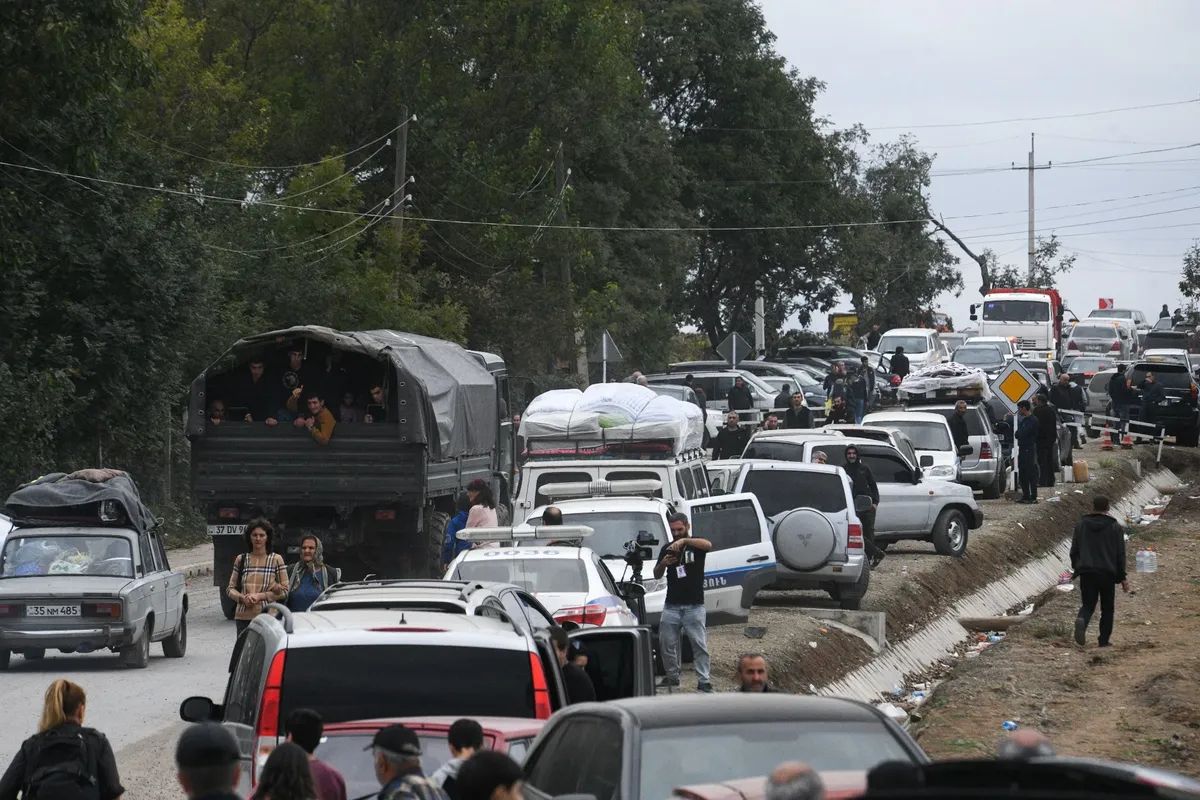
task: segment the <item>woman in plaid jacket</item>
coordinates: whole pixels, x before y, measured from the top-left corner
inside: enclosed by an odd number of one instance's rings
[[[246,527],[243,537],[248,551],[237,556],[227,589],[227,596],[238,603],[235,618],[236,634],[240,635],[248,626],[253,618],[262,612],[268,603],[279,602],[287,596],[289,580],[283,557],[272,550],[273,538],[273,526],[264,518],[260,517],[251,521]]]

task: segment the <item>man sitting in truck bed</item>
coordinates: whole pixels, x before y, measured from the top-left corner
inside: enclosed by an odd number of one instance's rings
[[[325,406],[324,399],[319,391],[311,393],[307,398],[307,414],[298,411],[298,401],[304,390],[304,386],[298,386],[293,391],[287,402],[287,410],[297,416],[293,424],[297,427],[306,427],[311,433],[314,440],[321,445],[328,445],[336,423],[331,412]]]

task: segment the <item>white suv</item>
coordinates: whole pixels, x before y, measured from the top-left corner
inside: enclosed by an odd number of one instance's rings
[[[754,494],[767,518],[778,563],[774,589],[826,591],[843,609],[857,610],[869,587],[870,571],[864,551],[863,529],[857,513],[871,506],[871,498],[853,498],[848,476],[840,467],[807,463],[760,460],[710,461],[709,468],[715,490]]]

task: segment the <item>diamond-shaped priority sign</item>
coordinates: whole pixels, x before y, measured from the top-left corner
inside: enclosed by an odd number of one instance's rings
[[[1030,399],[1038,390],[1040,385],[1036,378],[1018,361],[1014,359],[1009,361],[1005,367],[990,384],[992,390],[1012,413],[1016,413],[1018,402]]]
[[[717,353],[734,367],[743,360],[753,358],[754,354],[751,344],[743,337],[735,332],[726,337],[716,348]]]

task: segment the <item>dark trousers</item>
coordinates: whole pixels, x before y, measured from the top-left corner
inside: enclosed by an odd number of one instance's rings
[[[868,559],[873,559],[881,552],[875,543],[875,535],[876,509],[872,508],[859,513],[859,518],[863,528],[864,550]]]
[[[251,620],[235,620],[235,638],[238,637],[247,629],[251,622]]]
[[[1037,459],[1032,455],[1018,458],[1018,478],[1023,499],[1037,499],[1037,493],[1039,473]]]
[[[1099,644],[1103,645],[1108,643],[1113,629],[1114,621],[1116,584],[1107,577],[1090,573],[1080,573],[1081,606],[1078,617],[1084,621],[1085,628],[1093,615],[1098,601],[1101,611],[1099,626]]]
[[[1054,462],[1054,441],[1037,441],[1037,459],[1041,486],[1054,487],[1057,466]]]

